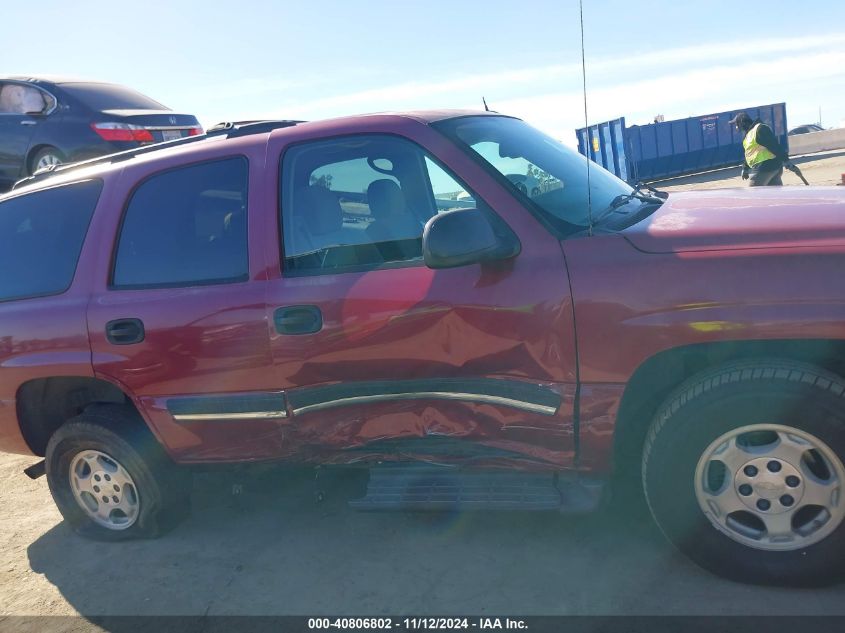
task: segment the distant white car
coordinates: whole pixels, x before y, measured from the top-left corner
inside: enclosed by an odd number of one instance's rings
[[[541,194],[540,182],[534,177],[521,174],[506,174],[506,177],[513,182],[518,190],[524,194],[533,198]]]
[[[824,131],[824,128],[819,125],[815,124],[806,124],[793,128],[787,132],[789,136],[794,135],[810,133]]]

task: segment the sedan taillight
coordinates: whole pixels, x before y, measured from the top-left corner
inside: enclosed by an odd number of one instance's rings
[[[201,135],[205,132],[201,126],[194,126],[196,127],[191,127],[188,132],[188,136],[196,136]]]
[[[154,141],[151,131],[141,126],[123,123],[111,122],[91,123],[91,128],[102,138],[107,141],[127,141],[150,142]]]

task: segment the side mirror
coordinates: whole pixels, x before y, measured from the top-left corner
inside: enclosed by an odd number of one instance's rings
[[[519,240],[513,232],[503,221],[493,214],[480,209],[461,209],[435,216],[428,221],[423,232],[423,254],[425,263],[429,268],[436,269],[450,268],[491,261],[510,259],[519,254],[521,247]]]

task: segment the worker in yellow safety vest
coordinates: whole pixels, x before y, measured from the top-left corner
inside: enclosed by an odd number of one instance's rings
[[[782,176],[784,167],[792,168],[788,155],[784,152],[770,127],[759,120],[753,121],[747,113],[740,112],[730,121],[744,136],[743,140],[744,160],[742,166],[742,179],[750,179],[749,186],[782,185]]]

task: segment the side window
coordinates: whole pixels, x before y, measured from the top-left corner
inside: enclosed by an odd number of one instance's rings
[[[0,88],[0,112],[10,114],[42,113],[48,109],[48,96],[40,90],[34,87],[15,84],[3,84]],[[50,105],[52,105],[52,99],[50,99]]]
[[[286,271],[331,271],[422,261],[422,231],[427,220],[439,212],[475,206],[475,199],[470,193],[414,143],[396,137],[375,135],[349,137],[294,146],[286,152],[282,167],[282,190],[281,194],[284,267]]]
[[[101,180],[92,180],[21,195],[0,202],[0,270],[5,271],[0,277],[0,300],[56,294],[66,291],[71,284],[85,236],[102,188]]]
[[[112,285],[117,288],[174,287],[235,282],[248,280],[247,198],[248,164],[245,158],[239,157],[180,168],[155,175],[143,182],[132,195],[124,216],[116,253]]]

